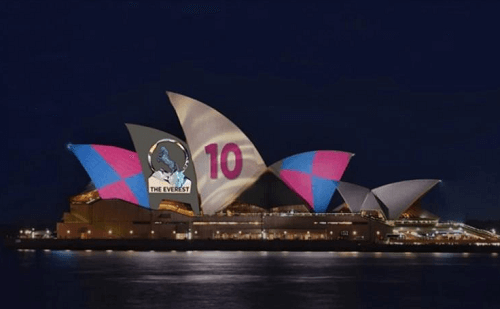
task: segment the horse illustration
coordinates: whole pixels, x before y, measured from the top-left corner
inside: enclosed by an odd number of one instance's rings
[[[169,156],[168,150],[164,147],[161,147],[158,156],[157,161],[160,162],[161,162],[168,166],[171,171],[171,173],[174,173],[179,170],[178,166],[177,165]]]

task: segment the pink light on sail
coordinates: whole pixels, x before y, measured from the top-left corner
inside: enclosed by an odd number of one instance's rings
[[[98,152],[109,165],[118,173],[121,178],[126,178],[143,172],[141,166],[137,153],[127,150],[116,147],[100,145],[92,145],[96,152]]]
[[[311,175],[302,172],[289,170],[280,170],[280,178],[291,188],[298,194],[310,205],[314,205],[314,201],[313,196]]]
[[[312,171],[313,175],[323,178],[336,181],[340,180],[349,162],[352,155],[351,153],[339,151],[317,151],[315,154],[312,165]]]

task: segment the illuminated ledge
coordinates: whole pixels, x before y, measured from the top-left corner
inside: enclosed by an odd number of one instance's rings
[[[340,221],[338,222],[314,222],[314,224],[319,224],[323,225],[327,224],[336,225],[352,225],[353,223],[354,222],[344,221]]]
[[[178,213],[187,216],[192,217],[194,216],[194,212],[192,210],[188,209],[187,205],[177,202],[167,201],[163,200],[160,204],[158,210],[166,210]]]
[[[225,221],[219,222],[195,222],[197,221],[193,222],[193,225],[259,225],[263,223],[258,221],[247,222],[243,221],[239,222],[223,222]]]
[[[93,191],[86,192],[70,197],[70,203],[77,204],[89,204],[95,201],[101,199],[97,190],[91,190]]]

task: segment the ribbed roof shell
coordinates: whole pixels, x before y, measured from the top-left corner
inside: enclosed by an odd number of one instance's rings
[[[368,192],[362,205],[361,210],[379,210],[385,213],[383,209],[381,207],[372,191]]]
[[[222,210],[232,202],[244,189],[253,184],[266,169],[266,165],[254,145],[244,133],[231,121],[215,109],[197,100],[171,92],[166,92],[174,108],[186,137],[187,143],[190,147],[197,177],[198,190],[201,200],[201,207],[204,213],[210,215]],[[236,167],[239,163],[239,170],[234,174],[228,172],[228,170]],[[235,155],[228,155],[231,151]]]
[[[352,212],[358,212],[362,209],[363,203],[366,199],[367,195],[370,191],[369,189],[355,184],[340,181],[338,186],[338,190],[342,197],[348,205]]]
[[[432,179],[419,179],[415,180],[411,180],[398,182],[385,185],[372,190],[372,192],[388,207],[388,218],[393,220],[399,218],[403,212],[407,209],[416,201],[427,193],[431,189],[440,182],[440,180]]]

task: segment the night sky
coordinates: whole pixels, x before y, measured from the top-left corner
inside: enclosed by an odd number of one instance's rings
[[[68,197],[83,191],[90,180],[80,163],[65,147],[67,143],[96,143],[134,149],[124,123],[134,123],[156,128],[184,138],[181,127],[165,93],[167,89],[197,99],[217,109],[241,128],[254,143],[268,165],[293,154],[318,149],[344,150],[355,154],[342,180],[372,188],[396,181],[420,178],[435,178],[444,180],[424,200],[426,207],[446,220],[500,219],[500,141],[500,128],[497,107],[500,102],[500,25],[498,1],[191,1],[0,1],[0,56],[3,147],[1,152],[2,192],[0,223],[56,223],[69,208]]]

